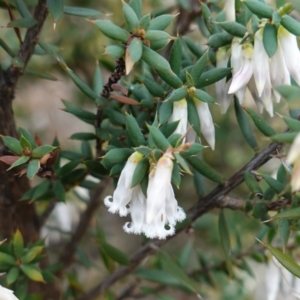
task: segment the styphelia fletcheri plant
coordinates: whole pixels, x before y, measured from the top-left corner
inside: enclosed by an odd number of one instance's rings
[[[108,177],[113,177],[115,189],[111,195],[101,196],[108,211],[125,218],[123,228],[126,233],[140,235],[157,241],[147,244],[142,257],[133,257],[131,262],[123,252],[109,244],[101,228],[91,234],[97,242],[105,267],[112,272],[113,262],[129,266],[127,275],[137,267],[137,262],[185,228],[194,229],[193,221],[214,207],[244,210],[249,215],[266,223],[257,237],[264,247],[242,253],[239,236],[236,249],[232,248],[229,229],[234,227],[221,208],[218,221],[221,246],[225,256],[225,262],[219,266],[216,262],[212,267],[225,272],[234,279],[236,267],[251,272],[242,257],[256,254],[257,260],[265,261],[264,248],[268,249],[284,267],[294,275],[300,278],[300,268],[286,252],[291,230],[299,230],[300,152],[299,136],[300,128],[299,112],[294,108],[300,97],[300,54],[296,39],[300,34],[300,23],[290,14],[298,8],[297,1],[277,1],[277,9],[257,0],[228,1],[225,11],[220,10],[221,6],[205,1],[197,5],[196,21],[201,33],[201,47],[183,33],[171,35],[169,29],[179,17],[176,10],[142,14],[142,0],[121,1],[125,24],[118,26],[104,16],[98,19],[99,11],[65,6],[53,0],[47,4],[55,28],[63,13],[84,17],[113,43],[105,46],[103,57],[113,57],[115,65],[106,84],[103,83],[102,73],[98,63],[95,70],[92,89],[71,70],[57,47],[47,44],[41,39],[36,42],[38,50],[54,58],[80,90],[94,103],[96,112],[87,111],[69,101],[62,100],[65,111],[94,127],[94,132],[76,132],[70,139],[82,141],[81,152],[63,150],[56,138],[53,145],[45,145],[38,136],[34,137],[24,128],[19,128],[19,138],[1,135],[6,151],[0,158],[1,163],[8,165],[10,170],[18,167],[17,176],[41,177],[43,181],[26,192],[21,199],[33,201],[43,200],[66,201],[68,192],[79,186],[96,190],[99,185],[93,178],[105,183]],[[77,249],[72,240],[61,257],[68,262],[51,268],[43,268],[39,265],[44,249],[44,240],[25,245],[20,231],[16,231],[11,242],[3,242],[0,246],[0,270],[6,273],[0,284],[12,287],[20,299],[25,299],[28,281],[51,282],[55,280],[54,274],[61,276]],[[213,157],[223,149],[222,139],[216,139],[214,119],[218,110],[224,115],[230,107],[232,101],[241,133],[256,156],[231,178],[227,179],[204,161],[207,152]],[[160,251],[155,263],[136,272],[136,277],[165,285],[169,283],[162,278],[170,278],[173,285],[194,294],[205,293],[196,280],[202,280],[195,272],[186,272],[184,262],[190,254],[192,246],[188,242],[177,264],[166,252]],[[183,176],[193,176],[200,199],[189,211],[183,211],[184,201],[176,196]],[[286,132],[278,133],[270,124],[281,98],[288,100],[290,117],[279,115],[288,127]],[[8,25],[15,28],[35,26],[33,20],[23,1],[17,1],[17,6],[23,18],[13,21]],[[65,294],[68,300],[83,293],[74,274],[68,275],[69,287]],[[273,142],[269,147],[260,152],[248,115],[262,135]],[[275,178],[257,169],[265,164],[272,156],[280,163]],[[228,197],[229,193],[244,180],[249,195],[243,195],[244,200]],[[219,185],[205,197],[202,182],[207,179]],[[84,295],[82,299],[94,299],[102,290],[102,284]],[[288,155],[279,153],[284,143],[293,143]],[[258,114],[247,100],[247,88],[257,106]],[[207,257],[198,254],[201,267],[208,269]],[[24,63],[17,57],[12,60],[13,68],[21,68]],[[190,12],[194,9],[178,1],[181,12]],[[13,57],[13,52],[0,39],[0,45]],[[78,255],[82,263],[86,259],[78,247]],[[268,111],[269,119],[261,116],[264,110]],[[91,141],[96,141],[96,151],[92,150]],[[282,210],[276,215],[267,213],[273,210]],[[3,291],[14,300],[9,290]],[[82,223],[78,235],[82,236]],[[124,276],[112,273],[107,276]],[[150,267],[157,267],[154,274]],[[50,211],[55,206],[49,203]],[[86,215],[93,215],[88,209]],[[274,239],[278,230],[279,238]],[[267,242],[262,240],[266,234]]]

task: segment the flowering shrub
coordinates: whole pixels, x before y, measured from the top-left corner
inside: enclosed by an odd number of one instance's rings
[[[2,240],[0,247],[0,284],[14,291],[0,286],[0,299],[98,299],[100,294],[105,299],[141,298],[151,294],[160,299],[174,299],[165,294],[166,286],[173,285],[172,295],[178,299],[177,289],[187,297],[218,297],[214,287],[219,280],[218,291],[227,299],[249,299],[245,289],[234,287],[228,292],[226,288],[231,279],[245,287],[247,283],[240,275],[242,271],[253,275],[245,257],[265,264],[271,255],[291,276],[300,277],[300,267],[294,260],[299,242],[297,234],[300,216],[300,117],[299,113],[300,77],[300,54],[296,38],[300,35],[300,10],[298,1],[275,1],[269,5],[260,0],[228,1],[224,8],[221,1],[177,1],[171,8],[164,4],[157,11],[149,12],[141,5],[151,1],[132,0],[119,2],[125,22],[108,20],[112,17],[94,9],[64,5],[64,0],[39,0],[37,4],[22,0],[0,2],[11,21],[7,25],[20,41],[17,51],[0,37],[0,45],[7,54],[9,63],[0,67],[0,121],[1,146],[0,169],[0,229]],[[91,132],[75,132],[69,139],[80,141],[82,149],[67,149],[57,137],[50,146],[24,128],[16,129],[12,103],[20,76],[28,72],[28,63],[35,53],[52,59],[78,87],[84,100],[80,105],[63,99],[64,111],[93,127]],[[72,70],[68,56],[39,36],[48,13],[52,20],[54,29],[60,28],[60,20],[67,15],[86,18],[90,27],[98,29],[98,36],[110,38],[95,68],[92,88]],[[74,231],[55,248],[48,239],[41,239],[40,234],[57,203],[71,201],[71,191],[86,205]],[[108,226],[101,226],[102,219],[114,220],[117,231],[119,219],[103,212],[100,219],[97,209],[103,203],[108,211],[124,219],[122,237],[127,240],[127,234],[141,235],[130,237],[143,243],[130,258],[123,246],[114,246],[108,234]],[[99,259],[92,250],[97,245],[102,263],[108,273],[106,278],[94,276],[88,271],[85,280],[80,272],[82,268],[91,269]],[[182,193],[192,177],[198,200],[190,198],[190,191]],[[124,277],[128,279],[122,292],[110,288],[114,283]],[[214,244],[208,248],[199,242],[208,231]],[[169,241],[175,245],[172,255],[160,248]],[[57,79],[41,71],[33,74],[45,79]],[[89,111],[82,107],[86,99],[92,100],[93,106]],[[282,119],[287,127],[284,132],[273,120]],[[94,244],[79,245],[85,234]],[[115,190],[111,193],[106,189],[112,177]],[[65,217],[66,228],[72,227],[70,215]],[[196,25],[197,39],[188,36]],[[84,188],[86,199],[81,198],[78,187]],[[156,283],[139,289],[139,285],[148,282]],[[271,158],[274,166],[270,169],[265,165]],[[284,145],[293,143],[290,150],[284,151]],[[31,188],[27,180],[37,180]],[[253,97],[258,113],[249,99]],[[237,124],[232,125],[232,116],[237,119]],[[74,70],[81,62],[75,59]],[[105,82],[103,73],[109,73]],[[252,222],[249,231],[246,222]],[[128,280],[133,272],[134,280]]]

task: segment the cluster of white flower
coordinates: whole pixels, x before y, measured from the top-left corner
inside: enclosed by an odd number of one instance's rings
[[[146,198],[139,184],[134,187],[131,187],[134,172],[143,155],[138,152],[134,152],[129,158],[124,168],[121,173],[117,186],[112,197],[108,196],[104,200],[105,205],[109,208],[109,212],[114,213],[118,212],[120,216],[125,216],[130,213],[132,221],[125,224],[123,228],[128,233],[140,234],[143,233],[149,238],[155,238],[164,239],[168,236],[174,234],[176,222],[184,220],[186,216],[182,208],[178,206],[177,199],[176,201],[171,183],[171,179],[173,167],[172,154],[166,152],[158,161],[155,167],[150,171]]]
[[[298,134],[295,139],[291,147],[286,160],[288,164],[292,164],[294,165],[291,178],[291,183],[292,191],[299,191],[300,189],[300,134]]]
[[[1,286],[0,287],[0,299],[3,300],[17,300],[19,299],[15,296],[13,291],[9,289],[5,288]]]
[[[169,122],[177,121],[180,120],[180,121],[174,133],[178,133],[185,137],[186,134],[186,139],[183,139],[183,144],[186,140],[186,142],[191,142],[191,143],[195,142],[196,134],[194,130],[190,130],[191,126],[188,122],[188,118],[187,101],[186,99],[182,99],[182,100],[174,102],[173,107],[173,111],[171,116]],[[201,128],[201,132],[205,138],[210,147],[214,150],[215,146],[215,130],[212,117],[207,103],[198,100],[195,98],[191,101],[194,101],[200,121]]]
[[[279,85],[291,85],[290,75],[295,80],[297,84],[300,84],[300,52],[298,48],[296,36],[289,32],[281,26],[279,26],[278,33],[278,46],[274,55],[270,59],[265,49],[263,42],[263,33],[265,24],[263,21],[259,30],[255,33],[254,42],[254,47],[251,42],[242,43],[242,39],[235,37],[232,42],[231,49],[231,63],[233,79],[226,84],[226,78],[216,84],[218,101],[221,106],[222,113],[226,112],[232,98],[230,95],[236,94],[241,104],[243,103],[246,89],[248,87],[261,113],[264,106],[270,115],[274,116],[273,107],[273,102],[280,102],[280,96],[273,88]],[[229,59],[229,53],[224,48],[220,48],[217,54],[217,67],[226,67]]]

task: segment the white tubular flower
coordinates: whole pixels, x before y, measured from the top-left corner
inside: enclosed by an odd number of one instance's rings
[[[252,76],[247,86],[250,92],[253,99],[254,100],[259,111],[261,113],[263,112],[264,106],[262,101],[258,94],[258,93],[254,79],[254,77]]]
[[[294,164],[294,165],[291,177],[291,183],[292,191],[299,191],[300,189],[300,134],[298,134],[295,139],[291,147],[288,155],[286,160],[288,164]]]
[[[226,20],[229,21],[235,21],[235,1],[233,0],[227,0],[225,4],[224,11],[225,9],[226,16]]]
[[[229,88],[230,82],[226,83],[226,77],[215,83],[216,87],[216,91],[218,103],[220,104],[222,114],[226,113],[232,99],[232,95],[228,94],[228,90]],[[216,67],[219,68],[223,68],[227,67],[229,58],[228,52],[225,47],[222,47],[218,49],[216,56]]]
[[[268,77],[269,78],[270,78],[269,69],[269,59],[268,55],[265,50],[263,43],[263,28],[260,28],[255,34],[254,46],[253,63],[253,72],[255,81],[259,96],[262,96],[263,91]]]
[[[233,77],[228,93],[231,94],[235,93],[240,90],[245,88],[247,85],[253,73],[253,63],[252,59],[253,55],[253,46],[249,43],[242,45],[241,65],[239,70]],[[242,103],[243,102],[243,98],[238,100]]]
[[[178,133],[182,135],[185,135],[186,133],[188,120],[187,103],[186,99],[182,99],[182,100],[174,102],[173,105],[173,112],[169,120],[169,122],[172,122],[180,120],[180,121],[174,133]]]
[[[124,231],[128,233],[139,234],[141,235],[145,220],[146,198],[143,193],[139,184],[136,189],[134,191],[133,199],[131,202],[129,210],[131,215],[132,222],[127,222],[123,227]]]
[[[235,37],[234,37],[232,41],[231,48],[231,63],[233,77],[240,69],[241,65],[242,49],[242,45],[240,44],[242,39]]]
[[[147,192],[146,211],[146,223],[143,228],[144,234],[149,238],[154,238],[165,239],[166,237],[175,233],[175,227],[176,221],[181,221],[185,218],[185,214],[182,209],[183,208],[178,207],[177,200],[175,199],[173,189],[171,185],[171,178],[173,167],[173,162],[169,154],[165,153],[158,161],[156,169],[153,169],[149,175],[149,180]]]
[[[215,148],[215,128],[213,122],[213,121],[209,108],[208,104],[204,102],[202,102],[196,99],[194,99],[199,117],[201,126],[201,132],[205,138],[207,142],[213,151]]]
[[[286,29],[281,26],[280,26],[278,30],[278,36],[279,42],[281,46],[287,69],[291,75],[298,85],[300,85],[300,55],[299,48],[298,48],[296,36],[287,31]]]
[[[287,157],[286,162],[291,165],[292,164],[299,160],[300,160],[300,133],[299,133],[294,140],[292,145],[290,149]]]
[[[19,300],[14,294],[14,292],[12,290],[5,288],[1,286],[0,287],[0,299],[3,300]]]
[[[132,188],[131,187],[132,178],[136,167],[143,157],[142,153],[134,152],[128,159],[124,168],[121,173],[116,189],[113,194],[114,197],[108,196],[104,199],[104,204],[109,208],[109,212],[114,213],[119,212],[119,216],[125,216],[128,214],[129,210],[127,206],[136,194],[137,186]],[[112,197],[114,201],[109,201]]]
[[[270,79],[270,77],[267,77],[263,91],[261,97],[261,99],[267,112],[268,112],[271,117],[275,116],[274,115],[273,109],[272,92],[272,87]]]

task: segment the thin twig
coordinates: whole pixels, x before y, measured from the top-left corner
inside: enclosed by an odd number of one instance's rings
[[[271,159],[271,155],[276,153],[284,146],[280,143],[274,142],[262,151],[256,154],[253,159],[237,172],[228,180],[223,184],[218,185],[215,189],[206,196],[202,198],[187,212],[190,222],[184,227],[178,230],[175,235],[170,237],[165,240],[157,240],[149,242],[140,248],[132,255],[130,264],[125,267],[121,267],[107,277],[101,282],[84,295],[78,298],[78,300],[89,300],[93,299],[106,290],[117,281],[126,276],[134,271],[144,258],[150,255],[163,245],[176,236],[181,232],[189,227],[192,222],[193,221],[215,207],[217,207],[217,203],[223,199],[227,194],[245,180],[243,174],[245,171],[256,170]]]
[[[78,225],[76,229],[74,234],[71,239],[66,245],[60,257],[59,261],[62,265],[61,272],[66,268],[73,262],[76,249],[79,243],[86,231],[95,212],[98,208],[102,202],[101,195],[103,191],[109,183],[110,177],[106,179],[101,181],[90,200],[86,209],[82,214]]]
[[[52,198],[50,202],[45,210],[41,216],[40,215],[39,222],[39,226],[40,228],[44,226],[47,220],[51,214],[53,210],[54,209],[56,204],[58,201],[58,199],[56,198]]]

